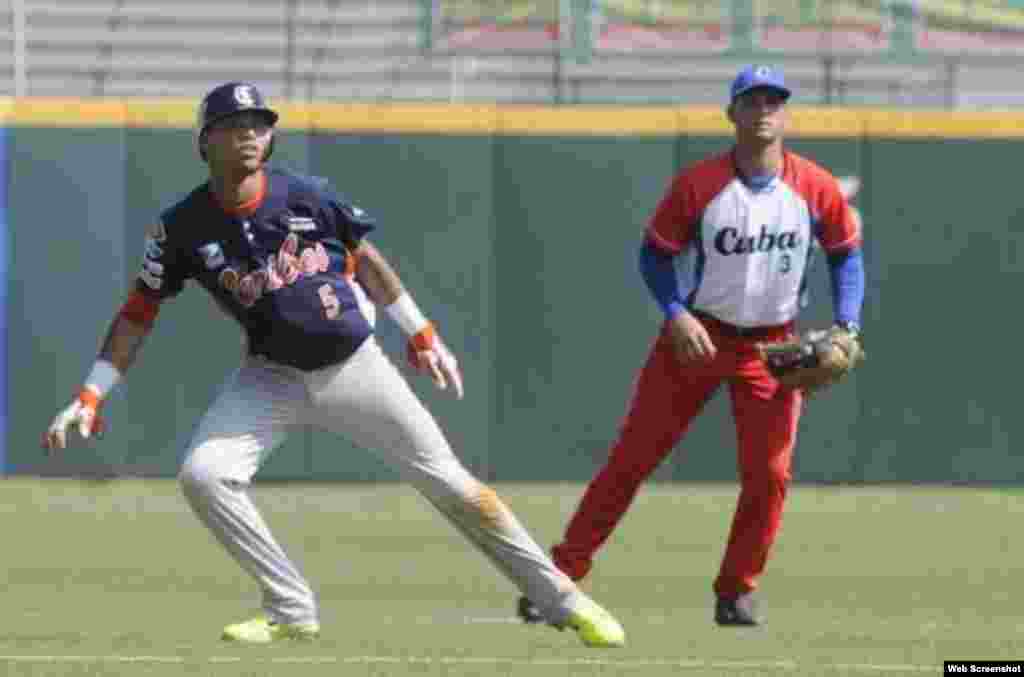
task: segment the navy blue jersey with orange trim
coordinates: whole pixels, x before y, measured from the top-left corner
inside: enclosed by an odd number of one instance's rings
[[[228,212],[217,203],[206,182],[167,210],[147,237],[143,264],[137,287],[151,298],[163,300],[181,293],[188,279],[199,283],[246,331],[249,351],[285,365],[307,370],[320,368],[347,358],[374,331],[362,313],[350,282],[353,249],[375,226],[374,218],[332,190],[325,179],[267,168],[262,198],[247,215]],[[290,234],[298,239],[296,258],[303,261],[302,273],[289,280],[275,274],[274,262]]]

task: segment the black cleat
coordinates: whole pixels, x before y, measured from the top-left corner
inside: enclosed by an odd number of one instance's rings
[[[762,620],[756,613],[757,604],[752,594],[748,593],[735,598],[730,599],[719,597],[716,601],[714,621],[720,626],[758,626],[762,624]]]
[[[517,615],[525,624],[533,624],[546,622],[545,618],[537,607],[527,598],[524,596],[519,598],[517,605]]]

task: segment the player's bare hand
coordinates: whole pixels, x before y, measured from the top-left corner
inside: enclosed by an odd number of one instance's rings
[[[703,324],[691,313],[683,311],[669,321],[669,334],[679,360],[684,364],[701,361],[709,361],[714,358],[717,353],[717,349]]]
[[[75,431],[84,439],[101,434],[104,427],[103,419],[98,415],[99,399],[91,390],[83,389],[78,398],[57,414],[50,426],[43,437],[42,445],[48,452],[67,448],[68,432]]]
[[[446,390],[450,384],[457,399],[462,399],[464,394],[463,382],[457,360],[440,338],[431,327],[427,329],[410,338],[408,346],[408,360],[413,367],[428,374],[440,390]]]

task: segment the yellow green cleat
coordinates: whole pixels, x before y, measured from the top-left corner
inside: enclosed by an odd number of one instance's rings
[[[594,648],[616,648],[625,646],[625,633],[623,627],[610,613],[588,597],[581,595],[580,602],[567,619],[565,624],[576,631],[581,640],[586,646]]]
[[[223,631],[222,640],[251,644],[265,644],[284,640],[307,641],[316,639],[319,635],[319,626],[316,622],[300,623],[275,623],[262,616],[250,620],[226,626]]]

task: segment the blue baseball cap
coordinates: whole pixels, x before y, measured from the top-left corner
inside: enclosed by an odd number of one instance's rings
[[[730,101],[755,88],[771,88],[781,93],[784,99],[788,99],[792,92],[785,84],[782,71],[774,67],[761,65],[751,65],[743,68],[733,81],[730,90]]]

